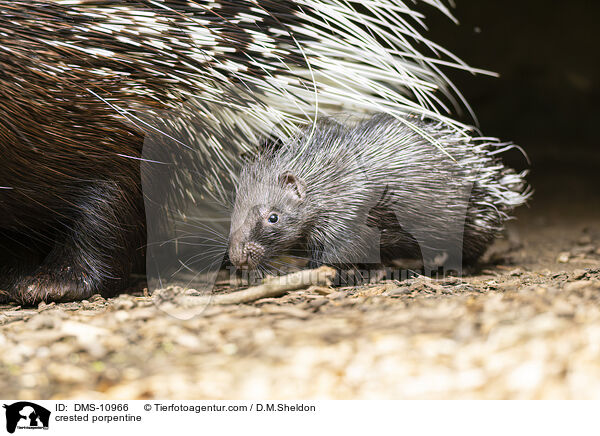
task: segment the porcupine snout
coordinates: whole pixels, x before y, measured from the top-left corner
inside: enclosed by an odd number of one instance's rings
[[[265,248],[261,245],[257,243],[248,241],[250,242],[235,244],[236,245],[230,244],[229,251],[229,256],[232,263],[238,268],[243,268],[255,269],[261,262],[264,257],[265,252]]]

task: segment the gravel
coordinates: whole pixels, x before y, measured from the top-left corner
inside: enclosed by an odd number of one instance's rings
[[[109,299],[95,296],[85,301],[61,304],[40,304],[36,309],[8,305],[0,306],[0,389],[4,398],[35,399],[134,399],[167,398],[187,399],[382,398],[600,398],[600,228],[595,221],[586,226],[512,225],[507,238],[499,241],[489,251],[480,268],[463,277],[433,280],[422,277],[349,288],[308,287],[277,298],[266,298],[246,304],[203,307],[202,312],[184,316],[177,306],[166,309],[144,291]]]

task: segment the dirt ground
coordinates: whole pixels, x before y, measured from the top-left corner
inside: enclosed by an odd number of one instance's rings
[[[557,181],[551,175],[542,181],[530,208],[519,211],[518,220],[511,222],[506,237],[493,246],[479,270],[467,276],[436,281],[420,278],[348,289],[294,291],[285,296],[234,306],[212,306],[190,320],[181,320],[164,311],[141,292],[106,300],[99,296],[77,303],[41,305],[36,309],[0,305],[0,393],[3,398],[34,399],[92,398],[109,399],[177,398],[182,399],[312,398],[357,399],[392,398],[469,398],[473,399],[600,398],[600,215],[598,198],[578,184],[577,170]],[[565,187],[565,180],[573,180],[573,185]]]

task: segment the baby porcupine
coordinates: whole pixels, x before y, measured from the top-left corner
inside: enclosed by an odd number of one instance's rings
[[[468,140],[439,123],[422,121],[414,117],[400,119],[384,114],[378,114],[354,125],[346,125],[329,118],[322,119],[289,142],[265,147],[243,168],[239,178],[232,217],[228,255],[236,267],[278,267],[275,256],[298,249],[307,254],[314,263],[347,264],[378,262],[379,254],[402,257],[422,257],[431,266],[447,263],[448,256],[461,257],[466,264],[475,262],[502,228],[512,209],[526,202],[530,190],[524,179],[526,172],[518,173],[504,165],[497,155],[508,145],[482,140]],[[425,136],[432,137],[439,144],[433,145]]]

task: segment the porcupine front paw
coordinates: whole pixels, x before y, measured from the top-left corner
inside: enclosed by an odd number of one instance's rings
[[[95,293],[99,287],[98,280],[91,277],[83,271],[76,271],[76,268],[71,266],[64,266],[56,268],[49,268],[45,266],[41,266],[36,272],[31,275],[23,277],[16,282],[13,288],[12,299],[23,305],[36,305],[41,302],[48,302],[52,301],[59,302],[78,300],[88,298]]]
[[[68,230],[60,233],[51,250],[37,267],[21,273],[13,281],[10,289],[11,299],[25,305],[34,305],[40,302],[61,302],[85,299],[96,293],[101,293],[105,296],[111,296],[126,287],[133,260],[136,254],[137,240],[134,236],[137,230],[133,223],[139,222],[136,209],[131,206],[124,188],[111,182],[99,181],[83,188],[74,195],[72,201],[74,206],[70,216],[56,228]]]

